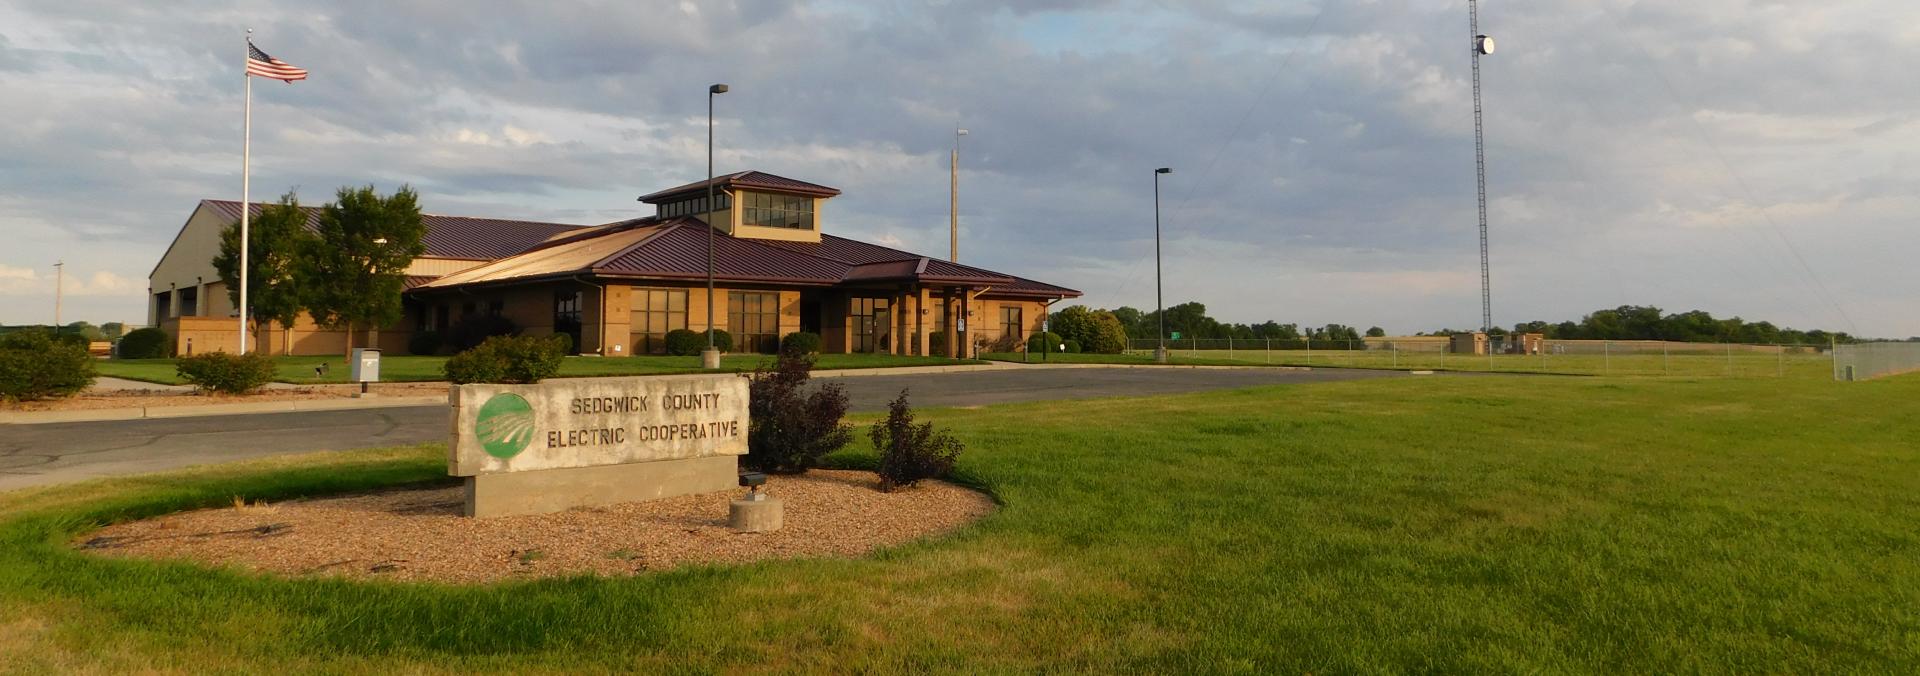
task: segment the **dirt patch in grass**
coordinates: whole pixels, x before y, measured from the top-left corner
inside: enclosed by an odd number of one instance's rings
[[[772,533],[736,533],[727,527],[729,504],[741,491],[728,491],[538,515],[473,519],[458,516],[463,498],[460,487],[396,491],[269,504],[248,503],[115,525],[76,539],[77,547],[112,557],[179,559],[284,575],[390,579],[466,583],[587,574],[622,576],[686,565],[826,556],[854,557],[887,546],[949,532],[986,516],[994,507],[988,495],[937,481],[892,493],[880,492],[873,473],[817,470],[805,475],[772,477],[764,490],[784,501],[784,528]]]
[[[21,411],[56,411],[136,408],[350,398],[358,392],[358,384],[316,385],[283,389],[277,388],[246,395],[204,394],[192,391],[103,390],[87,392],[65,399],[25,402],[0,403],[0,410]],[[370,386],[370,394],[387,397],[445,396],[450,388],[444,383],[377,383]]]

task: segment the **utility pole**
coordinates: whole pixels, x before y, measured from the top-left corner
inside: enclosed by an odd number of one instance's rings
[[[960,143],[960,138],[969,134],[968,130],[963,128],[956,128],[954,143],[950,159],[950,261],[957,263],[957,194],[958,172],[958,155]]]
[[[1476,156],[1477,191],[1482,309],[1482,333],[1490,332],[1493,326],[1491,307],[1489,254],[1488,249],[1488,217],[1481,75],[1480,59],[1484,55],[1491,55],[1495,50],[1493,38],[1479,33],[1477,14],[1477,0],[1469,0],[1470,33],[1472,37],[1472,85]]]
[[[63,269],[64,265],[64,261],[58,261],[54,266],[56,269],[56,297],[54,323],[54,333],[59,335],[62,325],[62,308],[64,273]]]

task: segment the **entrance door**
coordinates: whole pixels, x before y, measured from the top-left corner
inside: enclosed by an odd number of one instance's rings
[[[580,352],[583,333],[581,311],[582,293],[577,290],[556,292],[553,329],[556,334],[562,334],[570,336],[572,340],[571,353],[576,354]]]

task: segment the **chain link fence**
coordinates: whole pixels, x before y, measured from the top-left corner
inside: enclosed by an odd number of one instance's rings
[[[1825,377],[1834,366],[1833,355],[1826,345],[1770,345],[1644,341],[1563,340],[1518,339],[1512,343],[1497,337],[1480,342],[1442,337],[1374,338],[1353,341],[1258,339],[1184,339],[1166,341],[1170,362],[1194,364],[1234,364],[1243,363],[1331,367],[1617,375],[1680,375],[1722,377]],[[1151,357],[1160,343],[1152,339],[1136,339],[1129,342],[1129,354]]]
[[[1840,381],[1857,381],[1911,372],[1920,371],[1920,343],[1907,342],[1903,343],[1868,343],[1841,345],[1834,347],[1833,378]]]

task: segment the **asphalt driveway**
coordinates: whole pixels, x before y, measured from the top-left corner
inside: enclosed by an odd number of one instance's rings
[[[0,490],[303,452],[389,446],[446,440],[448,423],[446,406],[212,416],[204,417],[0,426]],[[855,411],[879,411],[905,387],[917,407],[980,406],[1025,401],[1161,395],[1277,384],[1305,383],[1407,376],[1403,372],[1330,369],[1307,371],[1276,369],[1025,368],[940,374],[870,375],[823,379],[846,386]]]

